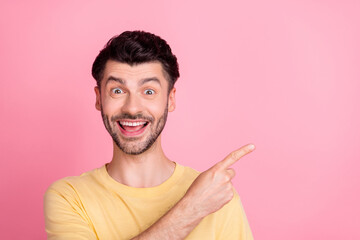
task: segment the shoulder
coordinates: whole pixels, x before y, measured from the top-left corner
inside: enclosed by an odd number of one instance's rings
[[[84,190],[84,186],[89,189],[92,183],[96,182],[96,169],[78,176],[65,177],[65,178],[58,180],[51,184],[46,191],[44,197],[44,207],[45,227],[49,239],[51,239],[62,236],[67,236],[72,238],[70,239],[77,239],[81,236],[87,239],[97,239],[93,231],[94,227],[86,209],[83,196],[84,196],[88,190]]]
[[[97,172],[103,167],[96,169],[84,173],[79,176],[71,176],[63,178],[52,183],[48,188],[45,193],[45,199],[50,195],[57,195],[63,197],[74,197],[78,194],[80,189],[86,189],[91,187],[89,186],[94,186],[94,183],[98,182]]]
[[[179,176],[179,181],[183,184],[181,185],[185,185],[188,187],[192,184],[195,179],[199,176],[200,172],[190,167],[184,166],[181,165],[177,163],[177,168],[179,169],[175,170],[182,175]]]
[[[184,176],[190,178],[195,179],[200,173],[200,172],[190,167],[184,166],[183,165],[184,171]]]

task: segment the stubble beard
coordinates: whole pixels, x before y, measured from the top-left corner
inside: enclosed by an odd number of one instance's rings
[[[117,116],[113,116],[110,121],[108,116],[104,114],[101,105],[101,113],[104,125],[107,130],[111,136],[113,140],[119,149],[125,153],[131,155],[138,155],[143,153],[149,149],[154,143],[157,139],[163,130],[165,126],[167,120],[168,108],[166,103],[166,107],[163,114],[155,124],[154,118],[145,116],[141,114],[132,115],[125,113]],[[126,119],[124,118],[133,120],[138,119],[144,119],[149,121],[149,125],[145,127],[151,127],[149,136],[146,137],[146,139],[140,142],[139,138],[135,137],[130,138],[122,139],[117,132],[119,132],[117,120],[120,119]]]

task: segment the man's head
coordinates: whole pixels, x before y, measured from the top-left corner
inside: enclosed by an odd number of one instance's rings
[[[179,76],[179,69],[176,56],[173,54],[167,42],[154,34],[142,31],[126,31],[119,35],[111,38],[96,58],[92,67],[92,75],[96,81],[99,88],[100,88],[103,75],[107,61],[110,60],[116,61],[122,63],[126,63],[132,66],[137,64],[149,62],[159,62],[162,64],[163,70],[168,81],[169,91],[172,89]]]
[[[149,149],[156,142],[162,131],[165,125],[168,111],[173,111],[175,108],[175,91],[174,84],[179,76],[177,59],[172,53],[170,48],[164,40],[150,33],[136,31],[134,32],[125,32],[118,36],[111,39],[97,57],[93,65],[92,73],[97,82],[95,89],[96,97],[96,107],[101,113],[105,127],[112,137],[114,142],[120,150],[127,154],[137,155],[142,153]]]

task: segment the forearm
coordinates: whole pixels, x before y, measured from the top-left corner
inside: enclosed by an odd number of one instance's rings
[[[171,209],[162,217],[145,231],[131,240],[135,240],[159,239],[166,240],[178,240],[185,239],[195,227],[199,224],[203,217],[196,214],[192,211],[192,205],[189,199],[183,198]]]
[[[223,160],[219,162],[209,169],[198,176],[191,185],[185,195],[171,210],[145,231],[132,240],[161,239],[173,239],[177,240],[184,239],[200,222],[204,217],[220,209],[233,198],[234,194],[231,180],[235,175],[235,171],[229,167],[237,161],[243,156],[249,153],[255,149],[255,145],[249,144],[231,153]]]

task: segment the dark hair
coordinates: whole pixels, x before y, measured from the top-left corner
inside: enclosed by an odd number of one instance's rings
[[[95,79],[99,88],[102,80],[106,63],[108,60],[112,60],[131,65],[157,61],[161,63],[164,71],[166,72],[165,76],[169,84],[169,90],[171,90],[179,76],[179,69],[176,56],[172,53],[171,49],[167,42],[154,34],[142,31],[126,31],[121,34],[110,39],[98,55],[95,60],[92,67],[92,75]]]

